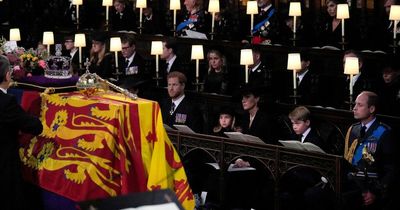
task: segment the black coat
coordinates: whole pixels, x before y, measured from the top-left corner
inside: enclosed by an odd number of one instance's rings
[[[130,31],[135,31],[137,30],[136,21],[136,16],[132,9],[133,8],[128,7],[127,6],[121,14],[116,12],[115,10],[111,10],[110,13],[110,17],[111,29],[114,31],[119,31],[123,30]]]
[[[114,67],[113,69],[114,63],[114,59],[112,54],[110,53],[106,53],[106,54],[101,62],[98,65],[96,60],[92,61],[90,66],[89,69],[91,73],[95,73],[99,75],[101,77],[105,79],[112,77],[113,77],[113,74],[115,71]]]
[[[163,122],[171,127],[175,124],[187,125],[189,127],[194,131],[197,132],[202,132],[203,124],[202,116],[200,110],[188,99],[186,95],[185,97],[181,102],[178,107],[175,108],[175,112],[171,115],[170,113],[171,107],[172,102],[171,99],[168,99],[163,102],[161,107],[162,111]]]
[[[24,202],[23,189],[23,184],[22,180],[19,155],[18,151],[19,143],[17,137],[20,131],[37,135],[41,133],[43,128],[39,119],[28,114],[20,107],[15,97],[4,93],[0,90],[0,127],[2,151],[0,154],[0,178],[2,182],[0,189],[2,195],[0,199],[2,203],[2,209],[21,209]]]
[[[272,119],[264,112],[260,110],[258,110],[255,116],[251,125],[251,127],[249,127],[250,120],[250,116],[248,112],[246,112],[243,116],[241,126],[243,130],[242,132],[245,134],[249,134],[260,138],[265,142],[269,144],[275,144],[276,142],[275,136],[274,136],[272,131],[273,127]]]

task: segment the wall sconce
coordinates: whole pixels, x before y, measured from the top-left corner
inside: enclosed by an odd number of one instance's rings
[[[359,73],[359,59],[356,57],[346,57],[345,59],[344,74],[346,74],[350,76],[349,83],[350,105],[350,111],[352,108],[351,103],[352,105],[353,89],[353,76]]]
[[[245,67],[245,81],[246,85],[248,83],[248,79],[249,75],[248,66],[254,64],[252,49],[241,49],[240,56],[240,65],[244,65]]]
[[[142,18],[143,9],[147,7],[147,4],[146,0],[136,0],[136,8],[139,8],[140,10],[140,15],[139,19],[140,27],[139,25],[140,35],[142,32],[142,20],[143,16]]]
[[[51,53],[50,52],[50,45],[54,44],[54,35],[52,31],[45,31],[47,32],[43,32],[43,41],[42,43],[46,45],[47,45],[47,50],[49,57]]]
[[[299,2],[290,2],[289,9],[289,16],[293,16],[293,38],[295,41],[296,37],[296,18],[297,16],[301,16],[301,3]]]
[[[114,37],[110,38],[110,51],[113,51],[115,54],[115,59],[116,75],[118,81],[119,79],[119,73],[118,56],[118,51],[122,51],[122,47],[121,38],[119,37]]]
[[[287,68],[288,70],[292,70],[293,72],[293,90],[294,104],[297,104],[297,71],[301,69],[301,60],[300,53],[289,53],[288,55]]]
[[[156,76],[157,88],[159,85],[159,54],[160,56],[163,52],[163,46],[162,41],[152,41],[151,44],[151,55],[155,55],[156,57]]]
[[[212,20],[211,36],[211,40],[213,40],[214,31],[215,21],[215,13],[220,12],[220,7],[219,0],[210,0],[209,3],[208,10],[211,14],[212,12],[212,18],[211,22]]]
[[[72,0],[72,4],[76,6],[76,11],[77,23],[77,27],[79,30],[79,6],[83,4],[83,0]]]
[[[349,8],[348,4],[338,4],[337,7],[337,14],[336,18],[339,19],[341,19],[342,26],[341,30],[342,40],[344,44],[345,30],[345,24],[344,20],[347,19],[349,19]]]
[[[170,0],[170,10],[173,10],[173,28],[174,36],[176,36],[176,16],[177,10],[180,10],[181,8],[180,0]]]
[[[75,34],[74,41],[74,46],[79,48],[79,66],[81,70],[82,68],[82,47],[86,47],[86,39],[85,34],[81,33],[79,34]]]
[[[199,90],[199,84],[200,86],[199,79],[199,61],[200,59],[204,59],[203,45],[192,45],[191,55],[191,59],[194,60],[196,60],[196,84],[194,85],[198,86],[196,88],[198,92]]]
[[[257,1],[248,1],[247,3],[246,14],[249,14],[251,16],[250,31],[250,35],[252,35],[253,28],[254,26],[254,14],[258,14],[258,8]]]
[[[106,8],[106,21],[105,26],[106,24],[106,29],[108,29],[109,21],[109,7],[112,6],[113,6],[113,0],[102,0],[102,6],[105,6]]]
[[[393,21],[393,39],[395,43],[397,32],[397,25],[400,19],[400,5],[391,5],[389,17],[390,18],[388,19]]]

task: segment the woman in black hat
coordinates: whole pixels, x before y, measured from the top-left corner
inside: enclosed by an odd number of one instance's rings
[[[112,77],[113,67],[113,62],[114,60],[112,55],[106,48],[106,43],[107,37],[106,35],[102,33],[98,33],[93,36],[92,43],[92,47],[90,51],[90,68],[89,68],[91,73],[96,73],[101,77],[105,79]]]

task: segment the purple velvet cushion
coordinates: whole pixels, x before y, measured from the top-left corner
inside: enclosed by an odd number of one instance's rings
[[[22,82],[37,85],[45,87],[56,87],[71,86],[75,85],[79,78],[78,76],[72,76],[71,78],[65,79],[57,79],[47,78],[44,76],[33,76],[29,77],[25,77],[19,80],[19,82]]]

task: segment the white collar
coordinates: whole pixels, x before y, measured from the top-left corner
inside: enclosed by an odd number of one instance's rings
[[[307,136],[310,132],[311,131],[311,127],[309,127],[302,135],[301,142],[304,143],[304,141]]]
[[[272,4],[269,5],[263,8],[260,9],[265,12],[269,10],[267,9],[270,9],[272,6]]]
[[[261,64],[261,62],[258,63],[258,64],[251,69],[251,72],[254,72]]]
[[[128,66],[130,65],[130,62],[131,64],[135,56],[136,52],[136,50],[130,57],[125,60],[128,60],[129,61]]]
[[[168,66],[167,71],[169,72],[172,65],[176,59],[177,57],[175,54],[173,57],[168,60],[167,59]]]
[[[70,52],[71,59],[72,59],[74,55],[75,55],[78,50],[77,48],[73,48]]]
[[[376,118],[375,118],[369,122],[368,123],[364,125],[361,123],[362,126],[366,126],[366,130],[364,131],[367,131],[376,120]]]
[[[307,68],[307,70],[300,74],[298,72],[297,76],[299,80],[299,84],[300,84],[302,80],[309,70]]]
[[[0,86],[0,90],[4,93],[7,94],[7,89],[1,88]]]
[[[172,98],[172,101],[175,105],[175,111],[179,105],[183,100],[185,96],[185,94],[184,94],[178,98],[174,100]]]

